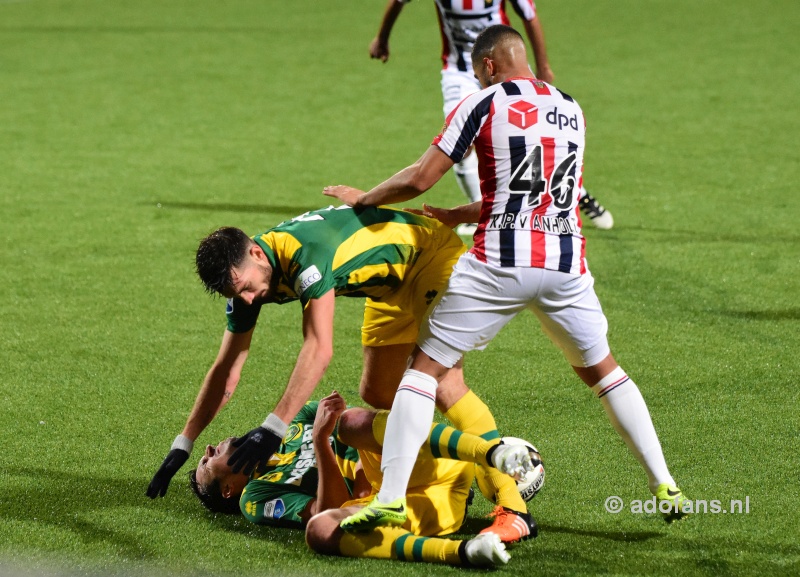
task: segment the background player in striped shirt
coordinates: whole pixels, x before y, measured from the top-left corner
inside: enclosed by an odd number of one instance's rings
[[[466,96],[482,89],[472,70],[471,51],[478,34],[489,26],[510,23],[505,9],[507,0],[435,0],[443,46],[441,58],[443,63],[441,83],[445,119]],[[549,64],[543,32],[533,0],[508,0],[520,19],[532,49],[536,65],[536,78],[552,84],[554,76]],[[408,0],[389,0],[384,13],[378,34],[371,43],[369,51],[372,58],[386,62],[390,56],[389,39],[395,22]],[[460,188],[470,201],[477,201],[481,197],[477,158],[473,149],[469,148],[462,159],[457,160],[453,169]],[[591,196],[581,184],[581,208],[597,228],[610,229],[613,225],[613,216]],[[471,236],[476,232],[474,223],[465,223],[458,226],[456,230],[460,234]]]
[[[416,395],[404,394],[407,386],[436,393],[438,378],[467,351],[484,348],[504,325],[525,308],[536,314],[545,333],[558,345],[577,374],[599,398],[615,428],[647,472],[650,489],[660,500],[672,502],[683,498],[668,469],[646,405],[637,386],[614,360],[607,341],[607,321],[593,288],[593,279],[587,267],[578,214],[578,191],[582,169],[585,123],[582,111],[572,98],[533,76],[527,64],[524,40],[513,28],[497,24],[480,33],[473,49],[473,68],[485,89],[464,99],[448,118],[441,134],[418,161],[367,193],[346,186],[328,187],[324,193],[357,207],[406,201],[423,193],[442,177],[473,143],[478,153],[483,200],[452,211],[437,211],[446,222],[467,222],[479,217],[474,247],[458,260],[447,288],[422,329],[410,368],[404,375],[390,414],[384,451],[384,485],[368,511],[380,511],[385,505],[402,501],[410,464],[432,418],[433,404]],[[358,527],[366,514],[360,513],[343,521],[343,528]],[[668,518],[681,514],[676,506]]]
[[[227,462],[232,452],[230,438],[215,446],[209,445],[191,476],[193,490],[207,508],[214,512],[240,514],[255,524],[279,527],[307,528],[307,542],[312,549],[322,554],[483,566],[505,563],[509,559],[504,546],[495,534],[467,541],[429,538],[444,536],[459,530],[465,520],[476,464],[491,468],[496,463],[506,471],[524,471],[530,467],[530,458],[525,446],[498,445],[444,425],[434,425],[412,475],[407,519],[403,527],[379,527],[368,533],[347,534],[340,530],[338,521],[367,502],[380,485],[380,454],[385,432],[386,412],[359,408],[347,409],[343,398],[335,391],[320,401],[307,403],[293,420],[285,438],[263,474],[233,473]]]
[[[261,308],[264,304],[298,302],[302,307],[304,341],[282,397],[263,424],[235,441],[231,462],[233,469],[247,474],[262,467],[278,447],[292,419],[312,395],[333,354],[333,323],[335,296],[366,297],[362,337],[364,363],[360,391],[363,400],[378,408],[390,408],[427,309],[435,295],[444,288],[456,260],[467,248],[454,232],[437,220],[386,207],[355,211],[347,207],[327,208],[303,214],[251,238],[237,228],[221,228],[200,242],[196,259],[198,273],[207,290],[227,297],[227,325],[217,357],[207,374],[188,419],[146,492],[152,498],[164,495],[172,477],[188,458],[195,440],[230,398],[238,384]],[[490,409],[465,385],[460,362],[448,371],[437,394],[428,397],[458,429],[499,443],[500,435]],[[529,537],[534,522],[512,479],[490,470],[487,477],[498,502],[518,521],[512,530],[501,532],[505,541],[514,541]],[[506,522],[503,514],[494,521],[495,533]]]

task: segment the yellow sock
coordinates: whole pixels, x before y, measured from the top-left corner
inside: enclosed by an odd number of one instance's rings
[[[446,458],[477,463],[488,467],[487,451],[497,443],[487,441],[475,435],[458,430],[452,427],[440,424],[433,424],[427,443],[423,444],[419,454],[425,456],[429,455],[435,458]]]
[[[494,445],[499,442],[500,438],[494,417],[486,404],[470,390],[444,414],[453,423],[456,428],[464,432],[479,436]],[[518,512],[527,512],[527,508],[516,487],[516,482],[510,477],[491,467],[484,468],[486,482],[494,493],[494,499],[497,504]],[[484,495],[491,499],[492,495]]]
[[[454,565],[464,565],[460,552],[462,541],[439,538],[418,537],[400,527],[378,527],[366,533],[344,533],[340,541],[339,549],[343,556],[351,557],[385,559],[395,559],[404,561],[442,563]]]
[[[469,391],[444,414],[454,425],[458,429],[466,433],[477,435],[493,444],[499,443],[501,437],[497,429],[495,420],[489,408],[473,391]]]
[[[432,426],[427,442],[423,443],[419,453],[421,458],[444,458],[476,463],[487,467],[491,466],[487,459],[487,453],[491,447],[495,445],[496,441],[487,441],[473,434],[463,432],[452,427],[436,423]],[[380,411],[375,416],[372,427],[374,436],[377,442],[382,445],[385,434],[386,420],[388,415],[388,411]]]
[[[404,561],[439,563],[444,563],[452,565],[462,565],[464,562],[460,553],[463,541],[438,538],[417,537],[409,533],[396,539],[394,545],[396,559]]]

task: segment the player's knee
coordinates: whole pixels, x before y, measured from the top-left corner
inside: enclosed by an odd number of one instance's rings
[[[362,381],[359,390],[361,398],[367,403],[373,407],[380,409],[390,409],[393,401],[396,390],[389,390],[389,388],[384,388],[372,386],[369,382]]]
[[[338,543],[341,538],[338,519],[332,517],[330,510],[316,515],[310,519],[306,527],[305,536],[308,547],[313,551],[319,554],[330,555],[340,555]]]
[[[370,432],[374,412],[368,409],[355,407],[345,410],[340,416],[338,420],[338,436],[346,445],[353,446],[352,441],[357,440],[366,433]]]
[[[381,430],[385,429],[385,411],[377,411],[370,409],[357,407],[348,409],[340,415],[337,430],[338,438],[346,445],[362,450],[380,453],[382,448],[383,433],[378,434],[374,429],[373,424],[377,415],[384,414]]]

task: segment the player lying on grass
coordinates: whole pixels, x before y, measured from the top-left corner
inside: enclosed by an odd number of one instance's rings
[[[390,408],[430,302],[444,286],[465,246],[452,230],[437,220],[385,207],[356,211],[347,207],[331,207],[302,214],[251,238],[237,228],[221,228],[202,240],[196,254],[197,272],[208,292],[227,297],[227,322],[218,355],[207,374],[188,419],[146,491],[151,498],[164,495],[172,477],[188,459],[195,440],[232,396],[239,382],[262,305],[296,301],[301,304],[303,343],[282,397],[262,425],[236,440],[230,462],[234,470],[247,474],[264,466],[284,437],[290,423],[322,378],[333,355],[333,325],[335,296],[366,298],[362,331],[363,365],[360,395],[375,408]],[[431,400],[457,429],[497,442],[500,438],[492,412],[464,383],[462,364],[458,363],[446,373]],[[497,533],[505,543],[527,538],[535,522],[510,478],[491,470],[487,479],[498,506],[493,524],[484,530]],[[410,474],[413,457],[406,467]]]
[[[195,471],[190,474],[194,491],[206,507],[215,512],[240,513],[253,523],[283,527],[306,527],[306,540],[312,550],[323,554],[482,566],[504,564],[510,559],[497,534],[487,533],[467,541],[433,538],[456,532],[463,525],[476,466],[497,468],[507,473],[521,475],[532,468],[527,448],[522,445],[498,445],[444,425],[434,425],[411,477],[406,519],[402,527],[380,527],[363,533],[345,533],[339,527],[340,520],[370,502],[381,482],[380,457],[387,412],[361,408],[347,408],[341,395],[335,392],[319,401],[307,403],[290,425],[289,432],[263,474],[234,473],[227,461],[233,450],[231,437],[215,447],[208,446]],[[450,458],[434,458],[443,454]]]

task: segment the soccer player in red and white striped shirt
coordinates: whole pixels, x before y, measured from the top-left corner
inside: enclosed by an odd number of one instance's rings
[[[448,117],[458,103],[481,88],[473,73],[471,53],[476,38],[481,31],[493,25],[509,23],[505,0],[435,0],[442,43],[442,59],[441,87],[444,104],[444,116]],[[509,0],[508,2],[520,18],[523,28],[532,48],[537,78],[552,84],[554,76],[549,64],[543,30],[533,0]],[[408,0],[389,0],[377,35],[370,45],[370,57],[386,62],[390,57],[389,38],[395,22]],[[477,167],[477,158],[474,150],[468,149],[462,158],[456,159],[454,171],[459,186],[470,201],[480,200],[480,182]],[[613,216],[581,187],[581,209],[598,228],[609,229],[613,226]],[[476,225],[470,223],[458,226],[457,233],[472,236]]]
[[[533,76],[528,68],[523,38],[511,27],[500,25],[487,28],[476,40],[472,55],[474,72],[485,89],[464,99],[448,118],[444,129],[418,161],[367,193],[345,186],[327,187],[325,193],[355,207],[397,203],[417,197],[436,183],[473,143],[478,155],[483,200],[451,210],[428,209],[449,225],[478,220],[474,247],[457,261],[446,290],[421,331],[411,363],[402,380],[389,418],[383,456],[384,480],[380,493],[365,514],[380,520],[380,507],[403,498],[413,461],[433,418],[433,403],[438,381],[467,351],[483,349],[516,314],[528,308],[537,316],[545,333],[560,348],[576,373],[595,392],[614,426],[647,473],[651,491],[661,501],[676,502],[666,518],[682,516],[677,502],[684,500],[667,467],[650,415],[639,389],[612,357],[607,339],[607,321],[593,288],[594,280],[587,266],[578,206],[586,123],[581,109],[572,98]],[[488,531],[513,532],[515,514],[508,512],[505,522],[495,523]]]

